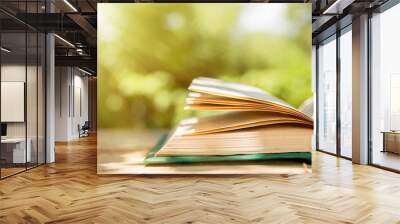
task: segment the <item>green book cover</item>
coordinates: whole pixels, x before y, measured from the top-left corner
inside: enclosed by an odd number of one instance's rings
[[[162,156],[156,157],[155,155],[162,147],[168,139],[168,135],[163,135],[160,139],[156,146],[150,150],[144,160],[145,164],[151,165],[152,164],[158,164],[181,163],[186,163],[209,162],[237,161],[246,161],[269,160],[294,160],[304,162],[311,164],[312,158],[311,152],[303,152],[281,153],[267,153],[249,154],[231,155],[209,156]]]

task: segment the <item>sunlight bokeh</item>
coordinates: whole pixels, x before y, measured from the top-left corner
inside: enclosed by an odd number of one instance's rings
[[[187,88],[193,78],[200,76],[208,76],[253,85],[263,89],[297,107],[311,96],[311,4],[197,4],[193,3],[165,4],[98,4],[98,92],[99,128],[170,128],[185,117],[197,115],[197,111],[183,111],[184,99],[187,93]]]

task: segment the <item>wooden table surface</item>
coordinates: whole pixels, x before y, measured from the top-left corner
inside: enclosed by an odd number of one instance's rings
[[[219,174],[283,174],[287,175],[298,174],[306,174],[311,173],[311,168],[304,163],[285,161],[261,161],[239,162],[209,163],[195,164],[186,164],[156,165],[146,166],[143,161],[145,156],[149,150],[156,145],[159,138],[167,132],[161,130],[155,131],[137,132],[125,131],[121,131],[99,130],[97,136],[98,141],[97,144],[97,168],[98,174]]]

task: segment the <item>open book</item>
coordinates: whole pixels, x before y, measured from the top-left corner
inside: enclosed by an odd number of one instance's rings
[[[273,159],[287,159],[303,161],[311,164],[311,147],[313,128],[313,121],[310,116],[294,108],[285,102],[257,88],[251,86],[202,77],[193,80],[189,88],[190,92],[187,96],[185,109],[200,110],[219,110],[227,112],[213,116],[200,118],[191,118],[182,121],[170,135],[162,139],[157,146],[150,151],[145,159],[145,164],[186,163],[220,161],[268,160]]]

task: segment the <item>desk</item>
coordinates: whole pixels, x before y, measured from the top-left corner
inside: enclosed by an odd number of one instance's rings
[[[398,131],[386,131],[381,133],[383,133],[383,152],[390,152],[398,154],[400,154],[400,132]]]
[[[27,149],[25,153],[25,138],[4,138],[6,139],[1,139],[2,151],[2,156],[6,161],[6,163],[20,163],[31,162],[31,148],[32,142],[30,138],[28,138],[26,142],[28,142],[26,149]]]

